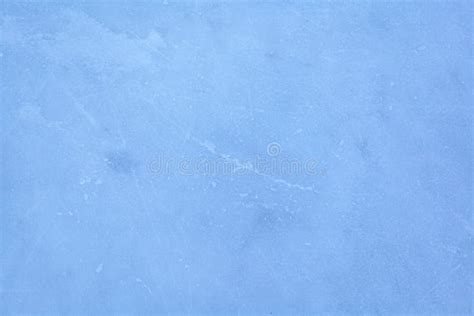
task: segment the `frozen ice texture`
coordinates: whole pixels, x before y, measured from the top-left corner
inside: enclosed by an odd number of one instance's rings
[[[182,1],[1,1],[0,73],[1,79],[0,313],[76,314],[248,314],[387,313],[466,314],[472,312],[473,223],[472,219],[473,7],[469,1],[218,2]],[[298,171],[259,167],[256,158],[267,162],[315,163]],[[214,167],[231,166],[230,172]]]

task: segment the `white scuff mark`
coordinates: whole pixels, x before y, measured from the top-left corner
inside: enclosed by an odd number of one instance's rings
[[[214,154],[217,154],[216,149],[216,145],[211,142],[207,140],[200,142],[200,145],[207,149],[209,151]]]
[[[304,129],[300,128],[296,130],[293,135],[297,135],[302,133],[304,131],[302,130]]]
[[[142,285],[142,287],[144,287],[151,296],[152,294],[152,292],[149,286],[143,282],[143,280],[139,278],[135,278],[135,281],[138,283]]]
[[[98,275],[99,274],[102,272],[104,264],[103,266],[103,263],[101,263],[96,267],[95,271]]]
[[[309,192],[320,193],[319,191],[315,190],[313,186],[305,186],[298,184],[292,183],[283,179],[277,178],[261,172],[254,167],[251,163],[242,163],[239,159],[233,158],[227,154],[220,153],[216,150],[216,146],[208,141],[203,141],[195,137],[191,136],[191,140],[207,150],[211,153],[223,159],[227,162],[231,163],[237,166],[237,170],[247,170],[255,174],[263,177],[277,184],[285,186],[289,188]]]
[[[83,104],[77,101],[77,99],[70,94],[73,100],[73,105],[76,110],[88,121],[90,125],[97,129],[98,125],[95,119],[85,108]]]
[[[315,190],[313,186],[303,186],[299,184],[294,184],[282,179],[273,179],[274,182],[288,187],[289,188],[293,188],[298,189],[304,191],[310,191],[318,193],[321,193]]]
[[[142,40],[144,44],[144,45],[148,45],[150,47],[155,49],[158,48],[165,48],[168,46],[167,45],[160,34],[154,30],[152,30],[149,34],[147,38],[144,40]]]
[[[68,65],[72,62],[77,61],[87,61],[90,66],[103,71],[103,69],[119,69],[122,71],[133,71],[137,69],[149,69],[155,66],[154,54],[158,54],[162,60],[170,61],[161,50],[167,46],[162,36],[155,30],[150,30],[146,37],[142,37],[130,30],[125,33],[119,32],[115,32],[85,13],[72,10],[63,10],[57,13],[64,19],[64,26],[62,30],[53,36],[52,40],[38,39],[37,43],[41,51],[45,53],[57,63],[64,65]]]

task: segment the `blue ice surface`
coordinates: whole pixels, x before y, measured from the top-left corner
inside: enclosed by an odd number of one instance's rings
[[[327,1],[185,2],[181,1],[1,1],[1,138],[0,315],[23,313],[48,315],[147,314],[234,315],[267,314],[387,314],[391,313],[466,314],[472,312],[473,223],[472,219],[473,9],[470,1]]]

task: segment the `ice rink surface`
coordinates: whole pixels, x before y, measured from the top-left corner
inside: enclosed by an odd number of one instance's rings
[[[0,202],[0,314],[87,315],[112,314],[269,315],[426,313],[432,314],[472,313],[473,223],[472,219],[473,7],[469,1],[253,1],[241,2],[109,1],[1,1],[0,75],[1,173]]]

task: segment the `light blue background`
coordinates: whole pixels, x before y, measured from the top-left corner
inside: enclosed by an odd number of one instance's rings
[[[91,1],[3,1],[1,5],[1,132],[0,313],[85,314],[146,313],[195,314],[430,313],[470,313],[472,302],[472,110],[473,100],[472,51],[473,9],[468,1],[223,2]],[[280,145],[278,160],[317,161],[317,174],[263,173],[248,166],[246,174],[182,174],[175,168],[164,174],[149,167],[161,156],[174,161],[219,160],[240,164],[257,156],[268,159],[267,144]]]

